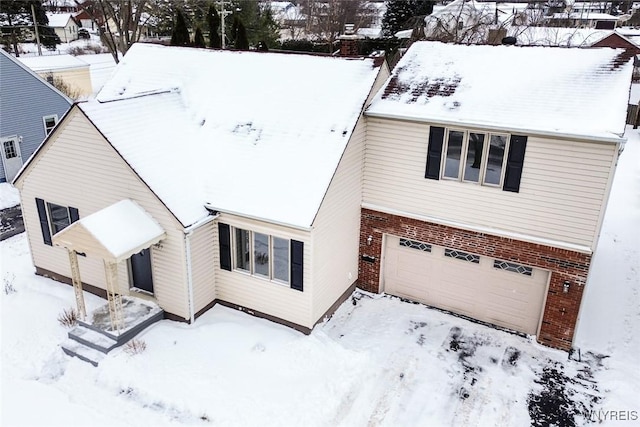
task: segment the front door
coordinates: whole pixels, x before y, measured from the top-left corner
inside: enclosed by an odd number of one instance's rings
[[[20,148],[17,135],[12,137],[0,138],[1,148],[2,161],[5,173],[6,182],[11,182],[23,165]]]
[[[131,287],[153,294],[153,286],[150,249],[147,248],[136,254],[132,255],[130,259],[131,275]]]

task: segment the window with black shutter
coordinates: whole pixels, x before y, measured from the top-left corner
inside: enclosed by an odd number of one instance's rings
[[[303,291],[303,275],[304,253],[304,243],[296,240],[291,240],[291,288],[299,291]]]
[[[61,231],[73,223],[79,220],[79,213],[77,208],[64,206],[44,201],[45,200],[36,197],[36,202],[40,225],[44,243],[50,246],[52,245],[52,236]]]
[[[230,228],[228,224],[219,223],[218,226],[219,236],[220,258],[220,264],[221,268],[228,271],[232,271],[231,254],[231,247]]]
[[[507,160],[504,182],[503,189],[504,191],[519,192],[521,178],[523,167],[527,141],[527,136],[516,135],[512,135],[511,138]]]
[[[430,126],[429,139],[427,151],[427,160],[426,165],[425,178],[438,180],[440,176],[440,171],[441,159],[445,129],[441,127]]]

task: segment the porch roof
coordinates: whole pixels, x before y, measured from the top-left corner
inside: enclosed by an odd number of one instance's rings
[[[128,199],[124,199],[77,221],[56,234],[52,238],[54,245],[63,247],[81,253],[102,258],[111,262],[119,262],[142,250],[147,248],[163,239],[166,233],[153,217],[134,201]]]

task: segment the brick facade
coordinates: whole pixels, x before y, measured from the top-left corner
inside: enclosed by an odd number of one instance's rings
[[[591,261],[591,255],[568,250],[470,231],[450,227],[366,209],[362,209],[361,216],[359,273],[358,286],[365,290],[376,293],[380,292],[380,273],[382,249],[382,237],[385,233],[485,256],[518,263],[551,271],[551,275],[541,327],[537,338],[540,343],[551,347],[567,350],[571,348],[579,309]],[[569,293],[563,293],[563,285],[565,281],[570,281]],[[368,236],[372,236],[371,244],[367,245]]]

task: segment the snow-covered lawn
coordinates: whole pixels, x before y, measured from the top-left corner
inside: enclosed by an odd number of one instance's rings
[[[55,319],[74,302],[72,287],[34,275],[25,233],[1,242],[3,288],[11,282],[16,292],[1,293],[2,311],[0,425],[116,426],[141,425],[359,426],[364,425],[401,426],[425,425],[464,426],[585,425],[591,409],[593,419],[607,411],[625,411],[627,418],[640,417],[640,375],[636,357],[640,344],[639,262],[640,258],[640,138],[637,130],[628,129],[630,139],[621,160],[581,316],[577,340],[582,350],[582,361],[568,360],[567,353],[543,347],[528,339],[390,297],[356,292],[329,320],[315,328],[310,336],[218,305],[190,325],[164,320],[145,331],[139,338],[146,342],[146,352],[131,356],[122,349],[113,350],[98,367],[64,356],[59,347],[67,331]],[[95,296],[86,295],[89,310],[105,302]],[[631,425],[635,422],[605,421],[602,425]]]

